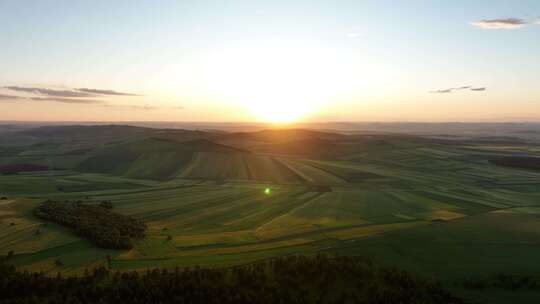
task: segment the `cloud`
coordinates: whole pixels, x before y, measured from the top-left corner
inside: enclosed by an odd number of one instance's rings
[[[29,97],[31,98],[27,98],[27,99],[35,101],[49,101],[65,103],[74,104],[101,104],[105,103],[105,101],[96,99],[79,99],[73,98],[53,97]]]
[[[62,90],[36,87],[5,86],[4,88],[9,90],[24,93],[31,94],[34,96],[0,95],[0,100],[4,100],[37,101],[35,102],[43,101],[56,102],[70,104],[103,105],[101,106],[112,108],[122,108],[136,110],[142,110],[146,111],[155,110],[163,108],[176,109],[180,109],[173,107],[164,107],[148,105],[115,105],[108,104],[106,100],[99,99],[100,97],[129,96],[141,96],[141,95],[105,89],[101,89],[79,88]]]
[[[450,89],[446,89],[440,90],[430,91],[430,93],[436,93],[441,94],[452,93],[453,89],[451,87]]]
[[[30,101],[49,101],[65,103],[76,104],[100,104],[105,103],[105,101],[96,99],[76,98],[54,97],[30,97],[11,95],[0,94],[0,100],[7,100]]]
[[[506,18],[502,19],[486,19],[470,23],[472,25],[484,29],[517,29],[522,27],[526,25],[527,23],[525,20],[516,18]]]
[[[485,87],[481,87],[475,88],[471,86],[463,86],[459,87],[445,89],[441,89],[432,91],[430,91],[430,93],[447,94],[452,93],[456,91],[466,90],[477,91],[485,91],[486,89]]]
[[[148,111],[164,109],[178,110],[182,110],[186,108],[182,106],[171,106],[173,107],[166,106],[162,106],[142,105],[116,105],[106,104],[108,105],[104,105],[104,107],[122,109],[128,109],[137,110]]]
[[[28,93],[44,95],[48,96],[61,97],[91,97],[96,95],[83,92],[79,92],[67,90],[57,90],[45,88],[29,87],[8,86],[4,88],[14,91]]]
[[[75,89],[80,92],[88,93],[98,95],[103,95],[122,96],[139,96],[141,95],[131,93],[121,92],[116,91],[112,90],[100,89],[80,88]]]
[[[80,88],[67,90],[59,90],[46,88],[32,87],[7,86],[4,88],[14,91],[33,94],[55,97],[77,98],[82,97],[93,97],[105,95],[112,96],[140,96],[140,95],[129,93],[116,91],[112,90],[100,89]]]
[[[15,100],[26,99],[24,98],[19,96],[11,95],[6,95],[0,94],[0,100]]]
[[[470,89],[472,87],[470,86],[463,86],[459,87],[445,89],[441,89],[433,91],[430,91],[430,93],[435,93],[444,94],[451,93],[455,91]]]
[[[147,105],[141,106],[137,105],[133,105],[129,108],[136,110],[142,110],[147,111],[160,109],[160,107],[156,106],[151,106]]]

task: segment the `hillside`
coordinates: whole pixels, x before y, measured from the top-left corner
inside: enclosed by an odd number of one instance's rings
[[[200,139],[183,142],[158,138],[149,138],[117,145],[94,151],[93,155],[81,162],[76,169],[85,172],[93,172],[120,175],[128,177],[162,180],[173,178],[177,172],[190,162],[196,152],[210,152],[223,154],[232,153],[249,153],[247,151],[214,143],[208,140]]]
[[[124,125],[76,125],[72,126],[45,126],[23,130],[17,134],[21,136],[31,137],[35,140],[48,141],[95,144],[126,142],[136,140],[141,140],[147,138],[160,138],[181,141],[193,140],[207,137],[211,137],[211,133],[200,131],[169,129],[157,129]]]

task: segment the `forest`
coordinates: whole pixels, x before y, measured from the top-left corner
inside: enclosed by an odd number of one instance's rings
[[[434,282],[419,279],[406,272],[391,268],[383,268],[364,258],[317,256],[310,257],[294,256],[276,258],[245,265],[225,268],[201,268],[197,266],[192,268],[157,269],[140,272],[112,272],[104,268],[97,268],[78,277],[49,276],[42,273],[18,272],[13,266],[0,265],[0,303],[198,303],[378,303],[465,303],[460,299],[455,297]]]
[[[80,235],[88,239],[97,246],[102,248],[119,249],[132,249],[131,238],[144,238],[145,234],[146,226],[143,222],[134,218],[116,213],[112,211],[112,205],[109,201],[105,201],[97,205],[85,205],[78,201],[59,201],[47,200],[35,209],[34,213],[37,217],[55,222],[62,225],[72,228]]]

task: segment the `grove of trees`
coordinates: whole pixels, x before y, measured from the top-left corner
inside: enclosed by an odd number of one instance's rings
[[[132,248],[131,239],[144,238],[145,234],[146,226],[143,222],[132,217],[119,214],[112,211],[110,202],[104,204],[94,205],[86,205],[79,202],[47,200],[34,210],[34,213],[37,217],[55,222],[62,225],[72,228],[80,235],[88,239],[98,247],[114,249],[128,249]]]

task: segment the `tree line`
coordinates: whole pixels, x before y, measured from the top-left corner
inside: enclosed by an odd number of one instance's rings
[[[365,259],[349,257],[328,257],[321,254],[313,257],[291,256],[267,260],[247,265],[225,268],[193,268],[157,269],[138,272],[112,272],[104,268],[98,268],[77,277],[49,276],[42,273],[21,272],[10,266],[0,264],[0,303],[197,303],[253,304],[262,303],[361,303],[372,304],[395,303],[416,303],[459,304],[464,302],[460,299],[455,297],[435,283],[418,279],[407,273],[393,268],[382,268]]]
[[[141,221],[132,217],[119,214],[112,211],[112,205],[109,201],[105,201],[97,205],[91,205],[83,204],[79,201],[75,202],[71,201],[62,201],[47,200],[35,209],[34,213],[37,217],[55,222],[61,225],[67,226],[74,229],[81,236],[87,238],[97,246],[102,248],[117,249],[128,249],[132,248],[132,239],[144,238],[145,235],[146,225]]]
[[[458,281],[457,284],[462,286],[467,289],[476,290],[492,289],[497,290],[507,290],[511,291],[522,290],[526,290],[540,292],[540,275],[531,274],[529,275],[522,275],[499,273],[494,275],[478,278],[468,278]]]
[[[526,169],[540,171],[540,157],[528,156],[504,156],[498,158],[490,159],[490,162],[496,165],[510,167]]]

